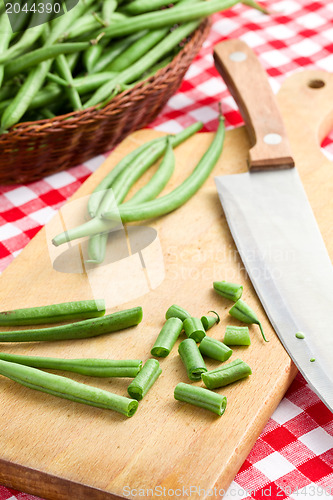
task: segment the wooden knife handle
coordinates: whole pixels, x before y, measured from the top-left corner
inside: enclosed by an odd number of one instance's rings
[[[248,130],[252,146],[249,153],[249,169],[253,171],[292,168],[294,164],[289,143],[283,121],[265,71],[251,48],[244,41],[237,39],[233,39],[222,42],[214,47],[215,66],[223,78],[238,106]]]

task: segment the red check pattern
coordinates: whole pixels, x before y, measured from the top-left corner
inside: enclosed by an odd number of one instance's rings
[[[290,74],[301,69],[320,69],[333,72],[333,4],[326,0],[317,1],[305,0],[266,0],[264,5],[271,10],[271,14],[267,16],[241,5],[213,17],[214,22],[208,39],[188,71],[180,89],[170,100],[158,118],[149,126],[168,132],[176,132],[199,119],[205,123],[204,131],[216,130],[218,113],[217,102],[221,101],[228,128],[240,125],[242,120],[234,102],[214,67],[211,48],[217,43],[227,38],[241,38],[254,49],[268,74],[273,90],[277,91],[282,81]],[[316,499],[320,498],[333,499],[333,415],[311,390],[302,377],[298,375],[257,441],[226,494],[224,499]],[[6,267],[68,198],[100,164],[104,157],[100,156],[86,163],[27,185],[0,187],[0,273]],[[32,500],[38,498],[0,486],[0,500]],[[325,153],[333,160],[333,133],[322,144]]]

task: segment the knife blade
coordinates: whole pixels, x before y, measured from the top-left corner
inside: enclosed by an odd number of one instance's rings
[[[329,409],[333,412],[333,329],[331,316],[333,311],[333,267],[312,210],[293,160],[284,125],[265,71],[253,51],[242,40],[228,40],[217,45],[214,50],[215,64],[239,107],[252,143],[248,163],[249,171],[242,174],[215,177],[215,181],[219,197],[234,240],[251,281],[277,335],[290,356],[308,383]],[[304,333],[304,339],[299,339],[294,335],[298,332]]]

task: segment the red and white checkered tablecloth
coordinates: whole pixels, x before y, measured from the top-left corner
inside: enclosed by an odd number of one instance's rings
[[[209,36],[202,49],[188,71],[180,89],[170,100],[160,115],[149,127],[173,133],[198,120],[202,120],[205,124],[204,131],[213,131],[217,128],[218,101],[222,101],[223,110],[228,128],[240,125],[242,120],[235,104],[213,64],[212,49],[215,44],[227,38],[240,38],[253,48],[267,72],[274,91],[278,90],[281,83],[288,75],[301,69],[320,69],[333,72],[333,3],[327,0],[266,0],[265,5],[273,11],[270,15],[265,15],[240,4],[228,11],[213,16],[214,23]],[[312,499],[333,499],[333,415],[311,390],[299,374],[269,421],[235,478],[224,499],[291,499],[295,500]],[[100,156],[86,163],[27,185],[0,187],[0,272],[4,270],[41,228],[56,212],[68,198],[103,161],[104,156]],[[35,497],[0,486],[0,500],[31,499]],[[333,134],[323,142],[324,151],[333,161]]]

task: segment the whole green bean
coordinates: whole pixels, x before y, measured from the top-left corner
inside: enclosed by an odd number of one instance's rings
[[[8,18],[6,14],[5,14],[1,16],[0,21],[0,35],[1,33],[0,42],[0,54],[5,52],[10,42],[11,37],[11,33],[12,33]],[[1,87],[4,75],[4,67],[0,58],[0,87]]]
[[[115,214],[112,210],[112,220],[108,220],[101,217],[96,217],[79,226],[70,229],[55,236],[52,241],[55,246],[58,246],[69,241],[79,238],[109,231],[115,226]],[[99,190],[100,186],[104,186],[100,189],[104,189],[109,185],[110,179],[116,179],[120,172],[132,162],[137,161],[143,161],[141,156],[143,151],[149,148],[148,143],[140,147],[140,159],[136,150],[128,155],[113,169],[92,194],[88,203],[88,211],[96,210],[95,215],[102,201],[105,193]],[[202,127],[202,123],[198,122],[188,127],[184,130],[169,139],[174,147],[184,141],[192,135]],[[149,154],[144,160],[152,165],[163,153],[166,147],[165,138],[159,138],[150,143],[150,148],[153,144],[155,149],[153,154]],[[135,210],[135,207],[128,206],[128,209]],[[155,146],[159,143],[159,151]],[[217,136],[221,139],[221,135]],[[137,205],[141,207],[143,204]],[[147,203],[153,203],[150,201]]]
[[[107,24],[111,23],[114,12],[117,8],[117,1],[115,0],[105,0],[103,1],[102,12],[102,16],[104,20]]]
[[[131,15],[136,15],[141,14],[147,12],[156,10],[162,7],[170,5],[170,0],[134,0],[127,4],[124,8],[124,12]],[[172,4],[175,3],[180,0],[173,0]]]
[[[90,46],[90,42],[77,42],[75,43],[67,43],[55,44],[50,46],[46,46],[19,57],[11,61],[5,65],[5,77],[8,79],[42,62],[56,57],[61,54],[68,54],[85,50]]]
[[[161,197],[132,207],[120,206],[119,211],[120,216],[123,223],[148,219],[164,215],[178,208],[185,203],[194,195],[207,179],[217,162],[221,154],[225,135],[224,120],[220,116],[219,125],[216,134],[210,146],[188,178],[183,181],[179,186],[169,193]],[[112,220],[115,216],[112,212],[103,214],[104,219]]]
[[[169,28],[160,28],[162,29],[154,30],[150,31],[131,45],[124,51],[120,54],[105,68],[109,71],[120,72],[128,68],[137,61],[152,48],[163,39],[169,33]]]
[[[0,360],[0,374],[29,388],[41,391],[56,396],[73,401],[101,408],[114,410],[128,417],[133,416],[138,407],[138,401],[111,393],[107,391],[74,381],[68,378],[48,373],[32,367]]]
[[[73,372],[88,376],[99,377],[124,377],[133,378],[138,374],[142,367],[142,361],[133,359],[127,360],[116,360],[91,358],[73,359],[33,356],[20,355],[4,353],[0,353],[0,360],[16,363],[36,368],[60,370]]]
[[[73,85],[73,77],[66,58],[64,54],[60,54],[56,59],[56,65],[61,77],[68,82],[68,87],[66,90],[70,101],[74,110],[80,110],[83,108],[80,96],[77,90]]]
[[[101,72],[99,73],[89,74],[85,76],[81,77],[77,77],[73,79],[73,84],[74,86],[80,94],[85,94],[90,92],[98,87],[116,76],[116,73],[112,72]]]
[[[50,341],[72,339],[78,339],[94,337],[100,335],[117,331],[136,325],[142,321],[142,307],[137,307],[130,309],[121,311],[98,318],[94,318],[47,328],[43,328],[26,330],[15,331],[0,333],[0,342],[20,342],[43,341]]]
[[[166,55],[185,38],[191,34],[198,27],[199,21],[194,21],[196,22],[187,23],[178,27],[162,40],[155,47],[151,49],[135,63],[131,66],[118,74],[116,78],[116,83],[130,83],[139,78],[142,74],[144,72]],[[108,98],[111,89],[113,88],[115,81],[112,80],[100,87],[87,102],[84,107],[87,108],[95,106]],[[216,0],[210,0],[208,3],[215,1]]]
[[[126,35],[144,29],[156,29],[182,23],[187,23],[191,21],[198,20],[217,12],[228,9],[237,4],[240,0],[210,0],[208,1],[192,4],[190,9],[187,5],[178,4],[174,7],[167,9],[161,13],[160,11],[147,13],[135,16],[124,20],[103,30],[105,38],[113,38]]]
[[[83,57],[83,62],[89,74],[90,73],[91,73],[94,66],[100,57],[103,49],[102,45],[101,45],[97,43],[92,45],[84,52]]]
[[[29,107],[30,103],[39,91],[43,84],[52,64],[52,59],[40,63],[34,68],[30,70],[24,83],[15,97],[2,115],[1,126],[4,129],[8,129],[19,121]],[[94,0],[82,0],[75,7],[63,16],[54,20],[52,24],[51,32],[47,35],[46,46],[54,44],[59,37],[76,18],[80,17]],[[43,32],[45,37],[47,32]]]
[[[43,306],[32,307],[3,311],[0,312],[0,326],[12,326],[35,325],[46,323],[54,323],[68,321],[72,321],[78,319],[85,319],[102,316],[105,314],[105,302],[102,298],[98,300],[87,300],[67,302]]]
[[[139,203],[153,199],[162,191],[167,184],[171,177],[174,171],[175,165],[175,158],[170,138],[168,136],[167,143],[167,148],[163,160],[162,160],[158,169],[149,182],[134,194],[131,199],[123,204],[127,206],[132,206],[137,203]]]
[[[39,39],[46,27],[42,24],[31,28],[25,31],[19,41],[10,47],[6,50],[2,50],[0,56],[0,64],[4,64],[10,61],[19,56],[33,45],[35,41]],[[1,26],[0,31],[1,33]]]
[[[95,74],[105,70],[106,67],[120,54],[125,50],[136,40],[143,36],[148,31],[140,31],[129,36],[125,38],[120,39],[115,42],[110,46],[108,45],[105,51],[98,60],[93,67],[92,70]],[[100,42],[103,47],[103,37]]]

